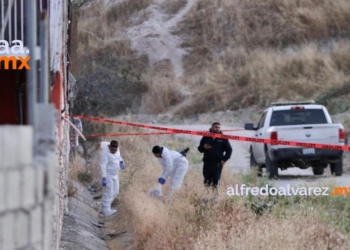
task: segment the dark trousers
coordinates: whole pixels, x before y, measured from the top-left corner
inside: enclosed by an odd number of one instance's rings
[[[220,163],[216,162],[204,162],[203,170],[204,184],[207,186],[212,186],[215,188],[216,188],[221,177],[222,167],[222,166]]]

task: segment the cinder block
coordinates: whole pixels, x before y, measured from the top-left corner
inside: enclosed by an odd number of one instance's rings
[[[31,165],[33,161],[33,128],[29,126],[20,126],[20,130],[18,134],[18,139],[20,142],[18,146],[19,147],[17,152],[20,152],[19,163],[21,165]]]
[[[29,241],[29,216],[26,214],[22,212],[17,212],[16,217],[15,229],[16,241],[16,245],[17,249],[25,248],[28,245]]]
[[[31,240],[31,242],[38,242],[42,240],[42,222],[43,224],[42,217],[42,208],[39,206],[38,206],[33,210],[31,211],[30,216]]]
[[[1,162],[4,168],[8,168],[17,165],[18,159],[18,152],[17,146],[18,140],[16,132],[16,127],[9,126],[5,126],[1,128],[2,130],[2,138],[1,142],[2,146],[1,150],[2,152],[2,158]]]
[[[47,173],[48,181],[47,186],[48,196],[52,197],[52,196],[56,195],[56,180],[58,179],[58,175],[56,172],[59,167],[58,162],[58,158],[56,154],[50,152],[48,155],[48,162]]]
[[[8,209],[16,209],[20,208],[21,202],[21,181],[20,174],[21,174],[20,170],[11,170],[13,171],[8,171],[5,175],[5,190],[4,188],[5,194],[5,208]]]
[[[5,211],[5,186],[6,188],[5,184],[5,180],[4,171],[3,173],[0,169],[0,213],[4,211]],[[1,151],[1,147],[0,149]],[[1,247],[0,249],[1,250]]]
[[[3,246],[2,246],[4,250],[12,250],[16,249],[15,242],[16,236],[14,228],[15,218],[14,213],[7,213],[2,219],[1,217],[2,223],[2,238]]]
[[[33,244],[33,248],[31,249],[36,250],[43,250],[43,247],[42,242],[37,242]]]
[[[32,167],[26,167],[22,172],[22,183],[21,202],[22,202],[21,206],[24,208],[28,208],[34,205],[35,205],[35,196],[37,191],[36,188],[36,177],[35,175],[36,169]]]
[[[0,149],[1,151],[1,164],[3,168],[19,167],[25,165],[31,164],[33,157],[32,158],[33,150],[33,142],[32,127],[28,126],[1,126],[2,134],[1,143],[2,145]]]
[[[54,227],[52,215],[53,205],[51,198],[50,200],[48,200],[44,201],[43,207],[44,215],[44,224],[43,222],[44,228],[43,245],[44,249],[53,249],[53,233]]]
[[[35,183],[36,186],[35,189],[36,203],[38,204],[42,203],[43,199],[44,189],[44,170],[42,165],[38,165],[40,166],[36,166],[35,171],[36,171],[35,178],[36,178]]]

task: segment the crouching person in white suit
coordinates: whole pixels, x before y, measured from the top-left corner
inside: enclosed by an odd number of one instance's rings
[[[102,179],[103,192],[100,212],[106,217],[116,214],[117,210],[111,209],[111,205],[116,196],[119,194],[119,178],[118,176],[119,172],[119,168],[125,169],[124,163],[119,151],[118,142],[113,139],[108,146],[102,146],[99,157],[99,162],[101,171]]]
[[[178,152],[170,150],[163,146],[163,148],[157,145],[153,147],[152,152],[154,156],[158,158],[159,162],[161,165],[163,170],[158,180],[160,184],[164,185],[167,178],[171,176],[170,189],[170,198],[174,192],[180,189],[183,181],[188,169],[188,162],[185,156]]]

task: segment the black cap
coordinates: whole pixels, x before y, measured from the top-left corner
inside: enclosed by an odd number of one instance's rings
[[[152,150],[152,153],[155,153],[153,154],[157,153],[161,153],[161,151],[162,151],[160,146],[156,145],[155,145]]]
[[[110,143],[110,147],[115,148],[119,147],[118,146],[118,142],[116,140],[112,140]]]

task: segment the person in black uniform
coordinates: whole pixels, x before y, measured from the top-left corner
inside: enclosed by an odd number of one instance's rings
[[[204,136],[201,140],[197,150],[203,154],[203,172],[204,182],[205,186],[212,187],[216,188],[221,177],[222,169],[226,162],[230,159],[232,152],[232,148],[228,140],[219,138],[208,137]],[[218,133],[222,134],[221,128],[221,124],[218,122],[214,122],[211,127],[209,131],[212,133]]]

